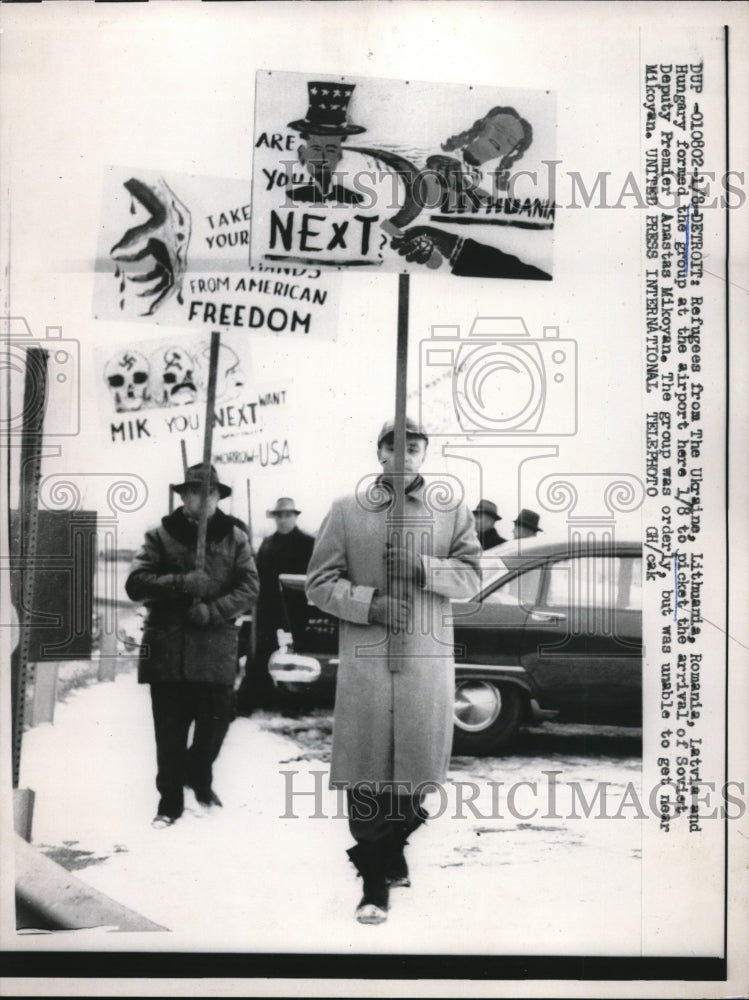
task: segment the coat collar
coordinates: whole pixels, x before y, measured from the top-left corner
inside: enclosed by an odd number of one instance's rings
[[[186,517],[183,507],[179,507],[172,513],[162,518],[162,525],[169,535],[185,545],[194,545],[197,541],[197,524]],[[236,521],[218,508],[214,515],[209,519],[207,529],[207,540],[211,542],[217,542],[230,535],[233,531]]]
[[[389,507],[393,503],[394,497],[394,490],[391,482],[380,474],[375,481],[375,485],[382,491],[383,499],[381,506],[383,508]],[[425,481],[421,475],[417,475],[415,479],[406,487],[405,491],[406,499],[414,501],[419,499],[425,485]]]

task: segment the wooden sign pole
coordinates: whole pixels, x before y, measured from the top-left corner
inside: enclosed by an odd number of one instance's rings
[[[205,569],[206,539],[208,515],[207,504],[210,482],[210,470],[212,454],[212,436],[215,405],[218,359],[220,340],[220,335],[219,331],[213,331],[211,335],[209,363],[209,378],[206,404],[203,451],[204,474],[201,483],[201,507],[198,528],[197,548],[195,565],[197,569]]]
[[[394,502],[389,540],[393,547],[408,546],[405,530],[405,493],[406,413],[410,274],[399,274],[398,291],[398,311],[397,334],[394,446],[395,457]],[[389,667],[391,672],[399,672],[403,667],[403,648],[405,636],[409,630],[390,623],[390,646]],[[388,581],[390,593],[393,597],[410,601],[412,588],[410,582],[395,576]]]
[[[257,605],[254,605],[251,613],[250,634],[245,671],[250,669],[251,660],[254,658],[257,645]],[[252,505],[251,502],[251,484],[250,479],[246,479],[246,485],[247,507],[247,524],[249,539],[250,550],[254,559],[255,555],[253,540]]]

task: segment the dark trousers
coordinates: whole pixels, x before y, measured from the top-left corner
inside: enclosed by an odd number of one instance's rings
[[[237,703],[240,710],[247,710],[272,705],[275,694],[275,686],[268,670],[268,662],[272,653],[278,649],[276,631],[263,628],[258,628],[254,653],[248,650],[244,676],[237,692]]]
[[[199,801],[209,802],[212,785],[212,766],[219,753],[233,715],[232,686],[215,683],[186,681],[154,683],[150,685],[157,753],[157,771],[156,786],[160,794],[158,813],[175,818],[181,816],[184,806],[183,785],[192,786]],[[187,744],[190,727],[193,722],[195,727],[189,750]]]
[[[403,841],[428,818],[422,803],[423,795],[398,794],[392,791],[375,793],[370,786],[359,785],[347,789],[348,815],[350,832],[357,842],[373,842],[393,835],[398,839]]]

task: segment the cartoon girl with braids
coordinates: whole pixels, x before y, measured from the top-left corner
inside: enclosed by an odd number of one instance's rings
[[[533,128],[512,106],[496,106],[468,129],[448,138],[440,147],[445,153],[462,150],[462,158],[437,154],[426,158],[426,168],[417,177],[414,185],[421,207],[449,213],[474,212],[483,205],[490,204],[497,191],[507,191],[509,184],[511,166],[520,159],[533,140]],[[452,274],[479,277],[497,277],[551,280],[550,274],[496,247],[431,226],[422,225],[409,228],[392,239],[391,246],[409,262],[426,263],[431,267],[440,266],[440,258],[448,261]],[[496,190],[490,194],[481,187],[483,164],[496,159],[498,163],[493,172]]]
[[[461,150],[461,159],[439,153],[426,158],[426,166],[418,180],[418,193],[423,207],[438,208],[450,212],[475,211],[483,205],[490,204],[493,198],[508,189],[512,166],[533,142],[533,128],[513,107],[495,106],[482,118],[475,121],[471,127],[446,139],[440,148],[447,153]],[[493,190],[489,192],[481,186],[485,179],[482,169],[483,165],[494,160],[498,161],[494,171],[487,175],[493,179]]]
[[[498,106],[491,109],[483,118],[476,120],[470,128],[447,139],[440,147],[447,153],[461,148],[464,163],[469,167],[478,168],[488,161],[500,157],[499,162],[494,171],[499,191],[507,190],[512,165],[519,159],[532,143],[533,131],[529,122],[520,116],[513,107]]]

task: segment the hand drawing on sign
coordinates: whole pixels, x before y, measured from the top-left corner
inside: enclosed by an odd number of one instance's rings
[[[157,350],[150,358],[152,370],[152,397],[155,405],[165,407],[195,403],[198,395],[196,380],[196,364],[194,359],[183,347],[171,345],[165,348]]]
[[[140,410],[150,403],[150,364],[143,355],[135,351],[126,350],[119,353],[106,364],[104,375],[112,396],[117,412],[131,412]]]
[[[403,235],[392,239],[391,246],[409,262],[428,263],[435,252],[450,261],[451,273],[457,276],[551,280],[551,275],[513,255],[504,252],[495,247],[430,226],[417,226],[407,229]]]
[[[181,290],[187,265],[187,256],[191,232],[191,213],[172,191],[163,178],[159,178],[151,185],[131,177],[123,184],[131,196],[131,212],[135,214],[135,200],[151,214],[146,222],[129,229],[109,252],[116,264],[115,277],[119,282],[120,309],[125,310],[127,291],[133,291],[137,299],[153,299],[144,311],[138,313],[144,316],[153,315],[174,293],[182,304]],[[126,273],[125,265],[135,263],[141,267],[133,273]]]

